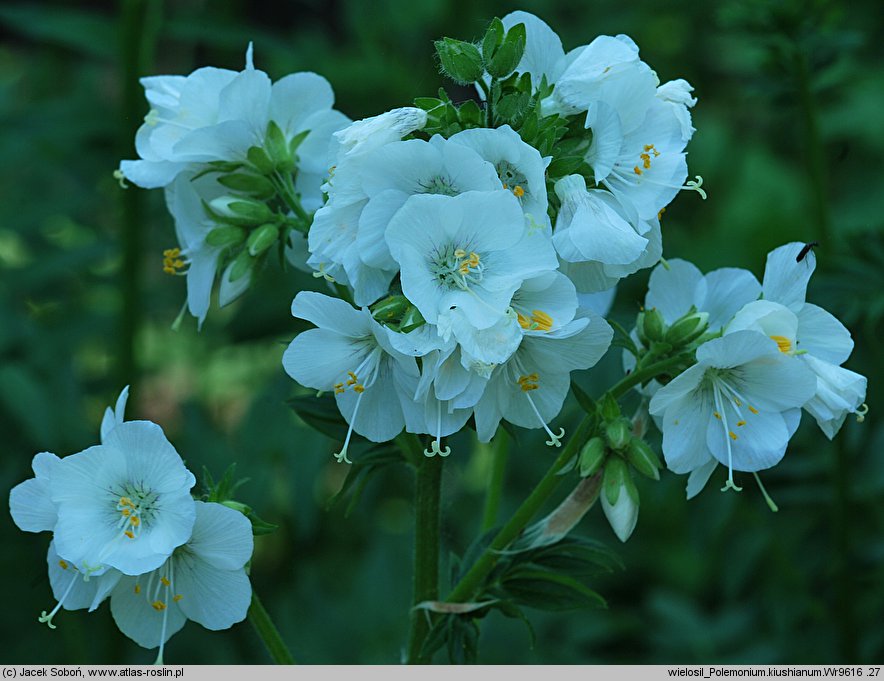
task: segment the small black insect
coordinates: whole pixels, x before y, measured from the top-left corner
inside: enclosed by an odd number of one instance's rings
[[[820,244],[816,241],[812,241],[804,245],[796,257],[796,262],[801,262],[806,256],[814,247]]]

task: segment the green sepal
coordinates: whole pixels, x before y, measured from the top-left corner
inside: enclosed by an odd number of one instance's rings
[[[219,176],[217,180],[220,184],[232,190],[242,192],[260,198],[269,198],[276,193],[273,184],[263,176],[245,173],[233,173]]]
[[[265,147],[268,155],[274,165],[274,168],[283,172],[291,172],[294,168],[294,161],[284,134],[275,121],[270,121],[268,124],[265,137]]]
[[[229,273],[228,279],[231,283],[235,282],[247,274],[252,269],[257,259],[244,249],[234,260]]]
[[[643,335],[648,341],[655,342],[663,341],[666,333],[666,325],[660,312],[655,307],[649,310],[645,310],[642,314],[640,335]]]
[[[659,470],[662,466],[661,462],[654,451],[643,439],[633,437],[630,441],[626,451],[627,459],[637,472],[645,476],[654,480],[660,480]]]
[[[626,481],[630,479],[627,464],[623,459],[617,456],[610,456],[605,463],[603,482],[603,491],[609,504],[613,506],[616,504],[622,489],[627,485]]]
[[[620,451],[624,450],[632,438],[630,422],[624,418],[620,418],[607,424],[605,428],[605,437],[610,448],[616,451]]]
[[[606,457],[606,448],[603,439],[599,437],[593,437],[585,444],[580,453],[579,458],[579,471],[581,477],[588,477],[601,469]]]
[[[621,412],[618,402],[614,397],[607,393],[600,399],[600,409],[603,420],[609,422],[620,418]]]
[[[486,68],[492,78],[499,79],[506,77],[515,70],[521,60],[524,53],[526,42],[526,29],[524,23],[519,23],[509,29],[503,41],[497,49],[492,59],[486,64]]]
[[[482,40],[482,56],[486,66],[494,57],[498,48],[502,44],[505,33],[505,28],[500,19],[495,17],[491,22]]]
[[[273,162],[262,147],[254,146],[249,148],[246,155],[249,162],[261,175],[269,175],[273,173],[275,168]]]
[[[427,323],[419,311],[415,306],[411,305],[406,311],[402,318],[399,330],[403,333],[407,333]]]
[[[297,157],[297,150],[310,133],[310,130],[303,130],[295,135],[288,143],[289,153],[293,159]]]
[[[275,244],[279,236],[279,229],[277,225],[270,223],[265,223],[253,231],[248,237],[247,244],[249,254],[253,256],[258,256]]]
[[[400,319],[412,304],[402,295],[392,295],[377,302],[370,306],[371,313],[376,320],[380,322],[388,322]]]
[[[228,225],[224,225],[215,228],[206,235],[205,241],[208,245],[221,248],[239,245],[246,239],[246,231],[240,227]]]

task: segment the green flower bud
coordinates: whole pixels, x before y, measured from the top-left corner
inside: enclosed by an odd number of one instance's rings
[[[244,276],[249,272],[256,262],[256,258],[251,255],[247,250],[243,250],[234,260],[231,266],[228,279],[231,283],[235,282]]]
[[[272,183],[264,177],[257,175],[245,173],[234,173],[226,175],[222,175],[218,177],[218,182],[229,189],[245,193],[260,198],[268,198],[272,196],[276,193]]]
[[[635,329],[641,345],[645,348],[650,348],[650,341],[644,331],[644,326],[645,312],[642,311],[637,314]]]
[[[644,311],[641,326],[640,338],[643,335],[646,339],[652,342],[656,342],[664,340],[666,330],[666,326],[661,313],[655,308]]]
[[[502,43],[497,49],[493,58],[486,65],[487,72],[494,78],[501,79],[513,72],[521,60],[524,53],[526,42],[526,32],[525,25],[520,23],[509,29]]]
[[[676,347],[682,345],[686,345],[701,336],[708,329],[708,313],[704,312],[692,312],[684,316],[678,320],[667,330],[664,338],[666,342],[671,344]]]
[[[502,44],[505,33],[505,28],[500,19],[495,17],[489,26],[483,38],[482,45],[482,53],[483,59],[486,64],[492,60],[498,48]]]
[[[259,255],[271,247],[277,241],[279,234],[279,230],[276,224],[266,223],[253,231],[249,236],[247,242],[248,250],[250,255],[255,256]]]
[[[626,451],[627,459],[632,466],[641,474],[655,480],[659,480],[659,470],[662,466],[661,462],[653,450],[643,439],[633,437],[630,441]]]
[[[269,175],[273,173],[275,168],[273,162],[263,148],[257,146],[253,146],[247,150],[247,159],[261,175]]]
[[[615,505],[620,496],[622,490],[630,478],[627,464],[623,459],[617,456],[610,456],[605,463],[603,482],[603,492],[606,499],[611,505]]]
[[[449,38],[444,38],[435,42],[436,49],[443,71],[450,78],[461,85],[468,85],[480,79],[483,74],[483,68],[482,57],[477,47],[470,43]]]
[[[611,422],[616,420],[621,417],[621,411],[617,400],[609,394],[605,394],[600,401],[600,409],[602,418],[604,421]]]
[[[417,308],[412,305],[410,305],[403,316],[399,329],[403,333],[407,333],[425,324],[426,322]]]
[[[593,437],[583,447],[579,455],[578,464],[581,477],[588,477],[597,472],[605,461],[606,453],[605,442],[599,437]]]
[[[209,206],[216,216],[224,220],[240,226],[256,226],[272,220],[275,215],[266,204],[252,199],[230,196],[221,196],[209,202]]]
[[[238,245],[246,239],[246,233],[244,229],[235,226],[223,225],[215,228],[209,232],[205,239],[206,243],[215,247],[226,247]]]
[[[621,418],[607,424],[605,431],[605,436],[610,448],[616,451],[622,451],[627,445],[632,437],[630,423],[625,419]]]
[[[374,318],[379,321],[390,321],[400,319],[406,312],[411,305],[407,298],[401,295],[392,295],[370,306],[371,311]]]

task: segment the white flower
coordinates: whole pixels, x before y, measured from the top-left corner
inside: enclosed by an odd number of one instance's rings
[[[126,386],[120,393],[113,409],[111,407],[107,407],[104,414],[100,428],[100,434],[102,443],[108,434],[115,426],[124,422],[124,415],[129,393],[129,386]]]
[[[565,55],[561,40],[557,34],[542,20],[533,14],[522,11],[514,11],[503,17],[501,21],[505,29],[509,29],[520,23],[525,24],[526,34],[526,43],[523,55],[515,70],[516,73],[530,73],[533,87],[537,89],[544,77],[549,85],[555,84],[565,67]]]
[[[525,279],[556,267],[555,253],[548,237],[540,230],[527,227],[518,200],[508,191],[501,190],[494,192],[467,192],[458,196],[415,196],[410,198],[391,220],[386,233],[386,240],[392,254],[401,267],[402,292],[417,308],[428,323],[439,325],[444,339],[449,332],[460,342],[476,347],[470,340],[471,330],[481,331],[499,324],[507,314],[512,296]],[[504,320],[505,328],[515,328]]]
[[[683,316],[693,307],[699,312],[708,314],[708,329],[714,333],[728,324],[736,313],[746,304],[758,299],[762,288],[753,274],[747,270],[736,268],[721,268],[705,275],[692,263],[679,259],[673,259],[655,267],[651,274],[645,299],[645,309],[655,309],[660,312],[665,323],[670,325]]]
[[[318,327],[299,334],[288,347],[283,356],[283,365],[286,372],[302,385],[322,391],[334,392],[338,407],[350,427],[341,451],[335,458],[349,462],[347,451],[353,430],[374,442],[389,441],[405,427],[410,432],[423,432],[423,406],[415,404],[413,400],[418,380],[418,370],[414,358],[401,353],[392,346],[388,331],[374,320],[367,308],[356,310],[344,301],[317,293],[304,291],[297,295],[292,304],[292,316],[310,321]]]
[[[156,568],[190,536],[195,512],[190,490],[196,481],[158,425],[146,421],[129,421],[117,425],[106,434],[103,443],[62,459],[53,465],[49,481],[50,498],[56,507],[58,519],[54,529],[54,539],[58,554],[81,570],[98,571],[113,567],[126,574],[136,575]]]
[[[525,214],[533,224],[549,228],[550,222],[547,212],[548,206],[545,172],[551,158],[542,158],[537,150],[523,141],[519,135],[508,124],[495,129],[481,128],[464,130],[450,137],[450,142],[461,144],[474,150],[479,156],[493,165],[504,189],[510,190],[519,200]]]
[[[813,395],[816,383],[813,375],[800,361],[780,351],[773,340],[756,331],[740,331],[703,343],[696,352],[697,363],[656,392],[650,403],[650,413],[661,418],[658,422],[663,433],[663,452],[669,469],[677,473],[687,473],[710,464],[713,459],[727,466],[729,470],[727,487],[738,489],[733,481],[733,470],[754,472],[775,466],[783,457],[788,441],[799,423],[800,408]]]
[[[572,51],[565,59],[568,65],[557,79],[552,96],[544,102],[544,111],[572,114],[587,111],[591,117],[600,105],[617,112],[622,135],[631,132],[642,123],[655,95],[659,80],[649,66],[640,60],[638,46],[626,35],[613,36],[599,36],[588,45]]]
[[[208,67],[199,69],[187,76],[159,76],[141,79],[151,108],[136,136],[136,148],[141,160],[121,162],[120,168],[125,177],[139,186],[150,188],[165,187],[191,163],[245,160],[247,150],[253,146],[262,146],[268,123],[274,120],[289,140],[302,131],[310,131],[298,149],[300,164],[295,186],[307,211],[317,208],[321,200],[319,188],[328,170],[328,145],[332,133],[345,125],[349,119],[333,109],[333,93],[327,81],[313,72],[292,74],[272,84],[267,74],[253,68],[249,51],[245,70],[239,72]]]
[[[427,113],[422,109],[414,107],[403,107],[388,111],[379,115],[355,121],[346,127],[334,133],[331,145],[330,157],[339,165],[345,158],[358,155],[392,142],[400,140],[409,134],[423,128],[427,122]]]
[[[211,630],[224,630],[245,619],[251,600],[251,586],[244,567],[251,557],[253,549],[252,525],[241,513],[220,504],[197,501],[193,531],[186,543],[178,547],[162,565],[146,574],[122,577],[111,595],[111,612],[118,627],[127,636],[145,648],[159,648],[157,663],[162,663],[164,643],[190,619]]]
[[[681,126],[682,138],[686,143],[690,140],[695,130],[692,124],[689,109],[696,105],[697,99],[690,94],[694,89],[685,79],[677,79],[658,86],[656,96],[669,104]]]
[[[35,455],[31,466],[36,476],[15,486],[10,492],[9,504],[10,512],[15,523],[23,531],[32,532],[53,531],[58,519],[57,508],[50,495],[50,480],[61,459],[54,454],[47,452],[42,452]]]
[[[804,406],[830,440],[838,432],[848,413],[857,413],[861,408],[866,394],[866,377],[839,366],[848,359],[853,347],[853,341],[848,330],[831,314],[818,306],[805,302],[806,286],[815,266],[815,258],[811,252],[800,263],[795,259],[804,244],[790,243],[775,249],[768,256],[763,283],[763,299],[745,305],[736,315],[727,328],[727,333],[747,329],[758,331],[772,338],[777,344],[782,352],[795,355],[816,375],[817,386],[815,394]]]
[[[474,409],[478,437],[483,443],[491,440],[501,419],[526,428],[544,428],[551,439],[546,444],[559,446],[564,430],[554,435],[548,425],[558,414],[570,388],[570,371],[577,369],[586,369],[595,365],[608,349],[613,333],[609,325],[594,313],[584,311],[575,318],[577,303],[575,290],[566,277],[555,271],[528,280],[513,297],[512,306],[517,313],[522,332],[521,343],[509,360],[495,367],[480,399]]]
[[[411,196],[425,194],[456,195],[469,190],[496,190],[502,186],[493,166],[468,147],[435,136],[430,142],[415,140],[391,142],[341,163],[328,187],[330,200],[315,216],[308,237],[311,256],[308,263],[342,283],[347,283],[354,289],[354,300],[358,306],[370,304],[385,294],[398,269],[384,238],[385,231],[393,217]]]
[[[659,224],[656,220],[646,221],[630,218],[615,197],[609,192],[597,189],[587,190],[584,177],[578,175],[571,175],[556,181],[555,190],[562,203],[556,222],[553,243],[563,263],[562,271],[569,276],[581,292],[593,292],[609,289],[622,278],[658,261],[662,252],[662,242],[659,236]]]

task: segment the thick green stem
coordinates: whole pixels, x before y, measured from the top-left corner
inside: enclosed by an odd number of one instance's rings
[[[152,60],[155,41],[160,21],[161,4],[160,0],[122,0],[120,4],[120,56],[122,88],[119,149],[121,158],[131,157],[136,130],[141,125],[146,107],[138,79],[146,73]],[[141,275],[145,228],[143,221],[143,194],[133,187],[121,192],[122,264],[121,270],[122,314],[120,321],[118,379],[119,386],[128,384],[134,392],[137,380],[136,341],[141,319]]]
[[[470,600],[502,556],[502,551],[518,536],[540,509],[563,478],[557,474],[578,452],[589,436],[588,430],[593,417],[587,416],[581,423],[562,452],[556,459],[534,489],[496,536],[470,569],[455,586],[446,600],[450,602],[465,602]],[[681,355],[659,361],[637,370],[626,376],[607,392],[617,399],[631,388],[671,369],[685,364],[688,359],[684,356]]]
[[[509,438],[505,430],[499,429],[493,439],[490,454],[492,458],[491,469],[486,495],[482,525],[482,532],[484,533],[496,525],[502,492],[509,449]]]
[[[416,469],[413,597],[413,606],[428,600],[438,600],[439,545],[440,535],[440,493],[443,458],[436,456],[425,458]],[[421,650],[430,628],[427,612],[420,610],[412,610],[407,655],[407,664],[426,664],[431,661],[421,655]]]
[[[253,590],[251,603],[248,613],[248,619],[263,642],[273,662],[279,664],[292,665],[296,663],[291,653],[281,637],[278,630],[254,590]]]

